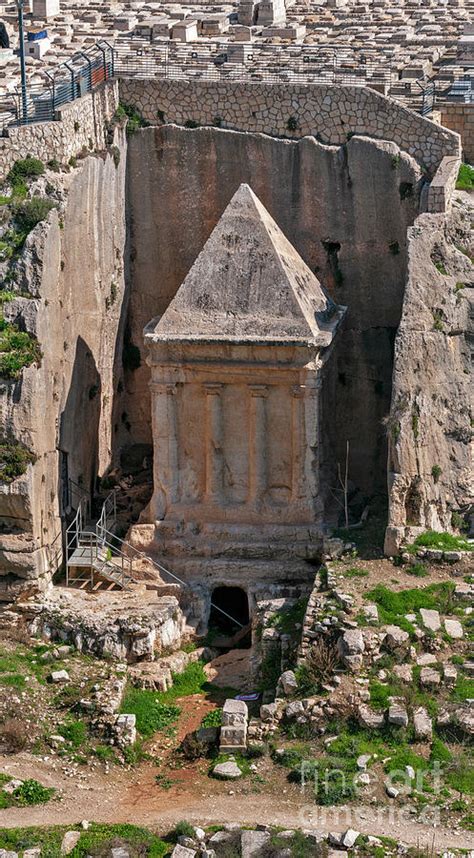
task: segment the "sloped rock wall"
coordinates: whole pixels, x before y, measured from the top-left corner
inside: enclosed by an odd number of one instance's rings
[[[117,128],[114,151],[89,156],[70,172],[47,176],[55,186],[60,205],[29,234],[16,274],[16,289],[23,295],[4,305],[5,317],[37,336],[43,354],[40,367],[33,365],[23,370],[19,382],[0,381],[0,406],[3,429],[30,448],[36,459],[21,478],[8,485],[0,484],[0,599],[9,599],[26,583],[50,580],[52,555],[48,548],[59,533],[62,485],[59,450],[68,455],[68,476],[88,490],[94,477],[105,470],[112,456],[114,396],[118,382],[121,356],[118,335],[121,325],[124,289],[123,258],[125,238],[125,180],[126,146],[125,132]]]
[[[403,538],[412,538],[426,529],[451,531],[454,513],[462,512],[474,498],[471,439],[472,435],[472,387],[470,367],[473,334],[472,293],[474,282],[472,219],[474,208],[465,195],[458,195],[451,217],[423,214],[408,231],[408,275],[401,322],[395,344],[392,404],[387,429],[390,444],[389,459],[389,522],[385,544],[386,554],[396,553]]]

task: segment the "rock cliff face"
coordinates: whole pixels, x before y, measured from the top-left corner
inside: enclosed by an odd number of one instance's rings
[[[42,353],[41,364],[26,368],[17,382],[0,381],[0,401],[2,424],[9,435],[26,445],[36,458],[23,476],[0,488],[0,599],[10,598],[24,582],[44,577],[51,569],[52,557],[47,548],[60,531],[60,514],[68,504],[67,481],[70,477],[88,493],[95,474],[104,472],[111,460],[114,425],[114,398],[120,373],[121,350],[119,345],[124,289],[123,260],[125,237],[125,181],[126,143],[124,131],[117,129],[114,150],[85,158],[69,173],[52,173],[47,176],[59,205],[29,235],[15,275],[15,290],[23,295],[4,305],[5,318],[37,336]]]
[[[382,420],[388,412],[390,403],[393,344],[401,313],[406,269],[406,230],[418,214],[420,174],[417,164],[394,144],[355,136],[344,146],[324,146],[311,137],[293,141],[214,128],[188,129],[168,126],[140,130],[129,144],[128,195],[130,234],[130,338],[142,350],[142,327],[154,316],[163,314],[237,188],[243,182],[248,183],[316,276],[337,302],[349,308],[333,361],[333,376],[324,395],[325,436],[331,444],[326,457],[333,464],[344,459],[347,439],[351,450],[350,478],[369,494],[386,487],[386,443]],[[125,410],[130,430],[123,429],[123,443],[151,441],[149,374],[143,355],[140,368],[128,374]]]
[[[391,411],[387,426],[389,441],[389,525],[386,535],[386,553],[395,553],[404,537],[412,538],[426,529],[449,530],[457,523],[457,514],[466,510],[474,498],[471,439],[472,435],[470,362],[473,336],[472,297],[474,278],[472,225],[474,206],[465,195],[457,194],[451,216],[422,214],[408,232],[408,274],[401,323],[396,337]]]

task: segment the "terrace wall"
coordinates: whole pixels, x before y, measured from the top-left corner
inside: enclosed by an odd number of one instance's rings
[[[278,137],[300,137],[311,135],[323,143],[341,145],[355,134],[392,141],[417,160],[428,175],[432,176],[446,155],[460,155],[461,145],[459,135],[442,127],[369,88],[348,86],[247,83],[235,83],[227,81],[124,79],[120,81],[120,96],[122,101],[134,106],[150,124],[164,123],[211,125],[242,131],[267,134]]]

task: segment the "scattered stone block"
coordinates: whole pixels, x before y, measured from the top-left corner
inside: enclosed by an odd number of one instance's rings
[[[377,623],[379,619],[378,608],[376,604],[370,604],[363,607],[363,612],[366,618],[370,622]]]
[[[242,858],[256,858],[269,841],[271,836],[270,832],[264,831],[244,830],[241,834],[241,854]]]
[[[453,686],[456,684],[458,673],[455,667],[449,664],[445,664],[443,667],[443,678],[445,682],[448,686]]]
[[[182,844],[177,844],[174,848],[171,854],[171,858],[195,858],[197,855],[197,850],[180,845]]]
[[[388,797],[393,799],[398,797],[397,796],[399,795],[400,791],[395,787],[386,785],[385,789]]]
[[[399,703],[392,703],[389,708],[388,715],[388,719],[389,723],[399,726],[404,727],[408,726],[408,714],[405,706]]]
[[[402,665],[394,665],[393,672],[395,676],[405,682],[413,682],[413,676],[412,669],[411,665],[404,664]]]
[[[361,833],[353,829],[349,828],[343,835],[341,841],[341,845],[348,848],[352,848],[355,845],[356,841],[360,834]]]
[[[464,635],[463,628],[461,624],[458,620],[450,619],[444,619],[444,625],[446,633],[452,638],[457,639],[462,639]]]
[[[434,632],[438,631],[441,627],[441,622],[439,612],[432,609],[428,609],[420,608],[420,614],[424,627]]]
[[[420,684],[424,687],[429,687],[433,688],[439,686],[441,682],[441,677],[440,672],[430,667],[422,667],[420,674]]]
[[[235,761],[231,760],[225,762],[217,764],[212,771],[213,775],[221,779],[228,780],[238,779],[242,776],[242,772]]]
[[[48,678],[51,683],[56,684],[66,683],[70,681],[69,673],[65,670],[60,670],[58,671],[52,671]]]
[[[297,700],[292,702],[286,707],[285,714],[286,718],[290,719],[290,720],[298,717],[304,714],[304,708],[302,702]]]
[[[243,701],[228,699],[225,702],[222,713],[222,726],[220,732],[220,749],[221,753],[242,751],[246,750],[247,744],[248,710],[247,704]]]
[[[295,673],[291,670],[287,670],[280,676],[279,683],[285,695],[289,696],[297,692],[298,687],[298,683],[296,679]]]
[[[432,721],[428,714],[427,710],[423,707],[420,707],[415,710],[413,715],[415,736],[419,739],[424,740],[431,740],[432,736]]]
[[[397,650],[408,645],[409,639],[409,635],[406,631],[395,625],[390,625],[386,627],[386,633],[383,642],[384,648],[390,651]]]
[[[66,832],[63,837],[61,844],[61,855],[67,855],[73,851],[79,840],[81,836],[81,832],[72,830]]]
[[[435,655],[430,653],[423,653],[417,657],[416,661],[417,665],[422,667],[431,665],[436,663],[437,659]]]
[[[361,725],[370,729],[380,729],[383,725],[385,721],[384,713],[376,712],[368,706],[364,704],[361,704],[358,709],[358,717]]]

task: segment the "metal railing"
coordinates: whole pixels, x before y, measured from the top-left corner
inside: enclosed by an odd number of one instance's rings
[[[89,568],[85,577],[75,576],[74,582],[87,582],[94,586],[94,572],[100,574],[125,588],[131,583],[138,580],[134,572],[133,564],[135,559],[150,565],[161,575],[165,574],[182,587],[187,589],[190,585],[167,568],[113,533],[107,528],[107,523],[115,524],[117,506],[115,489],[106,497],[101,514],[94,530],[88,531],[84,530],[85,519],[85,499],[82,500],[74,519],[67,529],[66,540],[66,587],[70,584],[69,562],[77,548],[81,549],[83,558]],[[240,628],[244,627],[242,623],[217,605],[211,602],[212,607]]]
[[[20,87],[8,93],[0,93],[0,126],[4,129],[10,125],[21,125],[58,120],[60,108],[92,91],[101,84],[114,76],[114,49],[107,41],[101,41],[87,51],[75,55],[68,61],[51,70],[43,70],[44,80],[38,83],[27,83],[26,104]]]
[[[394,74],[389,64],[383,63],[379,52],[368,50],[356,50],[331,46],[281,46],[232,42],[216,42],[203,44],[163,43],[153,43],[146,39],[136,37],[125,40],[118,40],[115,44],[115,75],[120,78],[221,81],[277,83],[317,83],[389,87],[394,79]]]

